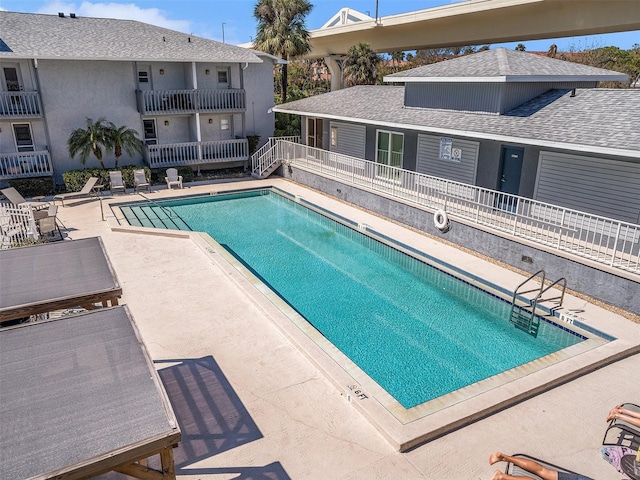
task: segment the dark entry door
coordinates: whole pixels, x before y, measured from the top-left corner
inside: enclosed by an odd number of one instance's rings
[[[523,159],[524,149],[516,147],[502,147],[501,170],[501,177],[499,183],[499,191],[510,194],[517,195],[519,190]]]
[[[517,147],[503,146],[502,150],[500,170],[500,176],[498,188],[500,192],[513,195],[517,195],[519,191],[524,152],[523,148]],[[515,211],[517,207],[516,200],[510,197],[501,198],[499,203],[500,208],[506,209],[511,211]]]

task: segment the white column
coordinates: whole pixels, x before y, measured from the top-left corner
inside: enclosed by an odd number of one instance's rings
[[[339,90],[343,88],[342,69],[342,58],[337,56],[325,56],[325,62],[329,69],[331,76],[331,91]]]

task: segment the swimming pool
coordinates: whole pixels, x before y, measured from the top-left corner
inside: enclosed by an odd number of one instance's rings
[[[268,190],[261,190],[163,202],[162,207],[146,206],[181,227],[206,232],[244,264],[405,408],[411,408],[583,341],[586,337],[543,320],[536,339],[509,324],[509,304],[430,265],[359,232],[358,225],[347,226],[347,218],[337,222],[291,199]],[[131,223],[135,223],[132,214],[136,207],[120,207]]]

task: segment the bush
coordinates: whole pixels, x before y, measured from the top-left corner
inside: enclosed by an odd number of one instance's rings
[[[9,185],[19,191],[23,196],[28,198],[36,196],[48,196],[53,194],[54,186],[52,177],[48,176],[49,177],[26,178],[9,180]]]
[[[135,186],[134,181],[134,171],[140,169],[144,169],[146,177],[151,179],[153,185],[153,178],[149,168],[136,165],[128,165],[117,169],[108,170],[100,168],[90,168],[79,170],[70,170],[62,174],[66,192],[73,192],[80,191],[90,177],[98,177],[98,184],[103,185],[105,190],[109,188],[109,171],[121,170],[122,174],[123,180],[127,188],[132,188]]]
[[[248,152],[250,158],[256,150],[259,143],[260,137],[259,135],[247,135],[248,145]]]
[[[187,166],[183,166],[181,167],[175,167],[178,171],[178,175],[181,175],[183,178],[183,183],[190,182],[194,181],[195,177],[195,173],[191,167]],[[161,169],[155,169],[151,171],[152,184],[166,184],[165,177],[166,179],[166,167]]]

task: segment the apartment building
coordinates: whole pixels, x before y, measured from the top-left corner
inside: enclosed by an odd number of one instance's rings
[[[73,129],[86,126],[86,119],[104,118],[118,126],[125,125],[136,130],[145,144],[145,157],[123,155],[119,164],[146,164],[152,168],[191,166],[194,170],[244,164],[249,158],[249,138],[258,137],[261,144],[274,132],[274,115],[270,109],[273,105],[273,65],[279,59],[266,54],[130,20],[80,17],[74,14],[44,15],[1,11],[0,16],[0,183],[15,178],[53,175],[58,184],[64,171],[82,168],[80,161],[69,156],[67,141]],[[114,157],[104,159],[107,169],[114,166]],[[86,166],[99,166],[97,159],[89,157]]]

